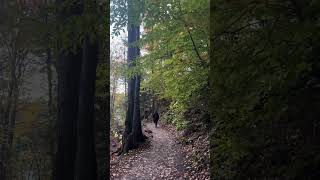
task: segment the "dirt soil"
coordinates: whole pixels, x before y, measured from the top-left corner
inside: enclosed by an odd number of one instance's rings
[[[137,180],[170,179],[174,180],[185,179],[189,179],[187,174],[185,165],[186,157],[180,144],[176,140],[175,135],[166,128],[165,128],[160,124],[156,129],[153,123],[149,122],[144,124],[143,129],[144,133],[149,136],[148,142],[143,146],[124,155],[119,156],[113,155],[111,158],[111,175],[110,179],[133,180]]]

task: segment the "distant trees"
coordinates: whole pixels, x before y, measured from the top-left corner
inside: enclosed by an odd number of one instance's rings
[[[158,107],[164,109],[161,113],[165,112],[165,119],[180,129],[189,129],[194,130],[196,126],[200,128],[207,127],[209,120],[207,116],[209,110],[208,106],[209,102],[207,97],[209,92],[208,85],[209,57],[209,0],[188,0],[190,1],[173,0],[161,1],[151,0],[145,2],[145,14],[144,23],[145,33],[142,40],[144,46],[148,52],[142,59],[144,79],[142,85],[145,89],[149,89],[153,95],[153,99],[158,102],[153,101],[153,110],[156,102]],[[199,111],[203,117],[197,121],[198,125],[190,120],[192,118],[187,113],[191,111]]]
[[[114,34],[118,35],[118,31],[125,25],[128,27],[129,43],[129,60],[130,60],[135,47],[145,47],[148,53],[133,63],[128,62],[129,66],[128,74],[136,79],[133,83],[131,78],[128,81],[128,107],[126,123],[126,132],[130,132],[131,127],[135,120],[129,121],[133,106],[136,112],[141,112],[136,109],[137,105],[132,105],[140,99],[139,97],[135,102],[131,94],[136,94],[132,88],[133,86],[137,92],[139,87],[134,87],[134,83],[142,84],[143,93],[152,92],[153,98],[160,102],[153,101],[153,110],[156,103],[159,104],[158,108],[169,109],[173,116],[167,119],[181,129],[186,128],[189,119],[184,117],[185,113],[190,109],[198,109],[204,114],[208,114],[208,99],[204,97],[208,92],[208,78],[203,77],[207,77],[209,68],[208,66],[209,60],[208,52],[209,48],[209,30],[208,26],[209,20],[209,0],[193,1],[137,1],[136,5],[133,9],[138,12],[134,15],[130,14],[130,3],[126,4],[118,0],[113,0],[111,4],[114,29]],[[131,25],[130,21],[138,18],[143,17],[138,22],[142,21],[145,32],[142,39],[130,39],[141,29],[135,24]],[[130,138],[123,138],[124,145]],[[159,107],[163,103],[167,107]],[[122,137],[130,137],[128,133]],[[192,122],[189,128],[193,128]],[[129,12],[129,14],[124,14],[124,12]],[[131,43],[138,40],[140,42]]]
[[[9,178],[9,170],[10,150],[12,146],[16,123],[16,119],[19,103],[19,99],[22,93],[22,85],[24,81],[24,76],[27,68],[30,63],[28,56],[32,48],[31,42],[33,37],[31,32],[26,27],[23,23],[29,23],[25,13],[25,9],[21,7],[24,4],[18,4],[18,2],[14,2],[9,6],[4,1],[0,1],[1,10],[3,10],[3,16],[8,17],[4,19],[0,18],[0,87],[0,96],[1,100],[0,105],[0,179],[4,180]]]
[[[110,79],[111,83],[111,90],[110,94],[111,98],[110,104],[111,116],[111,124],[113,125],[117,124],[115,120],[120,117],[118,116],[126,113],[121,113],[118,111],[123,111],[124,106],[123,104],[126,103],[125,97],[123,100],[122,98],[122,104],[120,110],[117,106],[116,108],[117,104],[119,107],[117,100],[120,98],[117,90],[121,84],[121,80],[126,88],[126,81],[125,83],[126,76],[125,72],[127,63],[125,58],[124,55],[120,56],[116,54],[118,53],[122,53],[118,51],[112,51],[111,54],[111,64],[110,62],[111,69],[110,73],[111,77]]]
[[[99,66],[104,68],[104,79],[108,79],[108,67],[105,59],[109,57],[103,53],[109,50],[108,41],[108,16],[104,14],[108,7],[104,1],[82,1],[78,2],[66,0],[48,1],[15,1],[9,2],[0,0],[0,99],[0,179],[18,179],[27,175],[31,178],[75,179],[97,179],[99,171],[99,179],[106,178],[108,170],[104,168],[108,163],[107,148],[108,134],[107,136],[109,114],[107,106],[108,100],[107,92],[108,87],[107,80],[103,80],[103,85],[96,90],[96,70],[99,59]],[[31,97],[27,94],[30,90],[36,93],[40,90],[26,85],[25,80],[35,80],[25,76],[30,74],[45,77],[41,82],[33,82],[41,88],[45,85],[43,94],[36,98]],[[56,94],[56,74],[57,70],[58,88],[58,100]],[[99,128],[93,126],[96,119],[98,120]],[[56,127],[58,138],[55,138],[53,131]],[[28,160],[31,166],[24,167]],[[99,159],[99,167],[97,167],[96,159]],[[98,109],[99,115],[94,115]],[[21,117],[26,115],[31,117]],[[99,140],[95,141],[96,136]]]

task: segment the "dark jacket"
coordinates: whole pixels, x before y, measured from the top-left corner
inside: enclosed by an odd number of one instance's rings
[[[158,122],[159,118],[159,116],[158,112],[154,112],[156,113],[153,113],[152,118],[153,116],[153,121],[156,122]]]

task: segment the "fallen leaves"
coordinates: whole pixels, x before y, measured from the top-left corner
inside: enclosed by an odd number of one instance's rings
[[[120,156],[112,155],[111,158],[111,175],[110,179],[137,179],[141,180],[164,179],[172,180],[195,179],[202,180],[209,179],[209,173],[208,165],[202,165],[200,161],[202,161],[207,158],[209,153],[207,152],[208,148],[207,137],[201,136],[194,138],[193,142],[188,145],[178,144],[177,137],[178,134],[174,128],[167,126],[161,126],[155,129],[153,123],[146,123],[144,128],[145,135],[149,136],[148,140],[137,149],[130,151],[126,154]],[[207,154],[203,154],[205,150]],[[199,148],[195,147],[199,145]]]

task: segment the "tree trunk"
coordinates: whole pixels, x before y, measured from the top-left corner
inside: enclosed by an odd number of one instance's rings
[[[110,143],[110,122],[111,124],[110,117],[110,77],[110,58],[109,54],[110,44],[109,39],[103,41],[101,43],[101,50],[107,54],[103,54],[106,60],[107,61],[100,61],[99,64],[106,64],[107,76],[99,77],[105,79],[105,89],[100,92],[103,96],[96,96],[96,102],[97,106],[95,128],[96,150],[97,168],[98,176],[97,180],[106,180],[106,177],[109,177],[110,173],[110,153],[109,149]]]
[[[123,137],[123,144],[121,153],[125,153],[132,149],[137,147],[138,143],[144,140],[142,132],[140,114],[140,105],[139,101],[140,93],[140,77],[136,76],[128,80],[128,106],[126,116],[125,127],[125,131]],[[140,34],[140,25],[138,25],[134,18],[136,18],[135,15],[138,15],[139,12],[135,12],[133,5],[135,7],[134,1],[129,1],[128,4],[128,58],[127,63],[128,61],[129,68],[134,66],[133,61],[140,55],[140,51],[138,47],[132,45],[139,40]]]
[[[77,129],[77,150],[75,170],[75,180],[87,180],[91,179],[93,180],[97,179],[97,175],[96,168],[97,170],[96,159],[94,134],[94,115],[95,93],[95,87],[96,71],[98,56],[98,49],[97,44],[89,42],[89,36],[85,40],[83,50],[83,55],[79,89],[79,103]]]
[[[128,80],[128,103],[126,116],[125,125],[125,130],[122,138],[123,142],[122,153],[125,153],[132,149],[132,134],[131,136],[132,128],[133,115],[134,105],[134,96],[135,82],[135,78],[131,78],[129,79]],[[131,45],[132,43],[136,41],[136,28],[131,24],[128,28],[128,44],[129,42],[128,49],[128,54],[127,60],[129,68],[133,66],[132,62],[136,56],[136,48]],[[132,2],[127,5],[132,5]]]
[[[48,130],[49,144],[51,164],[51,168],[55,167],[54,166],[55,147],[55,138],[53,133],[55,129],[55,121],[53,109],[53,103],[52,98],[53,100],[53,94],[52,92],[53,88],[52,77],[52,68],[51,70],[52,65],[51,52],[50,48],[47,48],[47,57],[46,66],[47,72],[48,90],[48,102],[47,106],[48,110],[48,115],[49,125],[51,129],[49,132]],[[54,177],[50,178],[53,179],[53,178]]]
[[[126,116],[125,125],[125,129],[123,137],[123,153],[125,153],[132,149],[132,136],[130,136],[130,135],[132,131],[133,110],[134,106],[134,85],[135,79],[131,78],[128,82],[128,103]]]
[[[128,77],[124,76],[124,84],[125,88],[123,89],[125,90],[124,95],[125,99],[127,96],[127,78]],[[126,62],[126,55],[125,50],[124,48],[123,57],[124,62],[123,65],[124,69],[125,69],[127,65]],[[126,105],[125,106],[126,108]]]
[[[135,134],[136,138],[139,141],[137,142],[142,142],[146,139],[145,138],[142,132],[142,128],[140,110],[140,87],[141,75],[137,75],[136,77],[135,88],[135,97],[134,104],[133,121],[136,121],[137,124],[136,125],[134,128],[137,130]],[[136,41],[139,41],[140,39],[140,26],[137,26],[136,29]],[[138,48],[136,48],[136,57],[139,57],[140,55],[140,49]]]
[[[135,78],[132,78],[128,79],[128,103],[126,116],[125,125],[125,129],[123,137],[123,153],[125,153],[132,149],[132,136],[130,135],[132,131],[133,112],[134,108],[134,96],[135,82]],[[133,66],[132,62],[134,59],[136,55],[136,48],[131,45],[132,43],[136,41],[136,29],[133,24],[128,29],[128,44],[129,42],[128,51],[128,56],[127,60],[129,68]]]
[[[135,84],[134,105],[133,118],[132,133],[133,137],[133,141],[132,142],[133,148],[135,148],[137,147],[139,142],[143,142],[144,141],[144,137],[142,131],[141,123],[140,108],[140,75],[137,75],[135,79]]]
[[[50,40],[49,34],[47,34],[46,37],[46,41],[47,45],[46,52],[47,57],[46,62],[47,77],[48,85],[48,103],[47,101],[48,115],[49,125],[51,130],[49,132],[48,130],[49,144],[51,164],[51,168],[55,167],[54,166],[55,145],[55,138],[53,133],[55,129],[55,121],[53,109],[53,94],[52,89],[53,91],[53,86],[52,79],[53,81],[52,74],[53,74],[52,69],[52,54],[51,50],[49,46]],[[45,19],[45,23],[47,26],[48,22],[48,14],[46,14]],[[46,5],[47,7],[48,5],[48,4],[47,0],[45,1]],[[53,179],[53,177],[50,178]]]
[[[77,132],[76,132],[78,113],[79,87],[79,80],[81,68],[82,52],[81,47],[74,52],[69,51],[71,50],[65,50],[59,54],[57,63],[58,81],[58,99],[57,132],[57,150],[55,158],[55,165],[53,173],[53,178],[56,180],[73,180],[74,178],[75,167],[76,147],[76,138]],[[63,8],[58,16],[58,20],[62,23],[69,17],[74,15],[78,15],[82,14],[83,10],[83,4],[81,3],[70,5],[70,8]],[[58,6],[61,6],[65,0],[57,0],[56,2]]]
[[[57,148],[54,173],[54,179],[59,180],[69,180],[74,179],[74,167],[76,147],[76,124],[78,112],[78,86],[80,73],[81,51],[77,50],[79,51],[75,54],[70,52],[60,55],[58,62],[58,102],[57,135]]]
[[[117,81],[116,77],[114,77],[113,81],[112,85],[113,84],[112,90],[111,103],[111,119],[112,125],[115,121],[115,101],[116,93]]]
[[[97,180],[106,180],[110,175],[110,153],[109,149],[110,145],[110,89],[110,43],[109,38],[99,38],[98,42],[99,50],[102,56],[102,57],[97,64],[106,66],[106,76],[99,76],[105,83],[105,88],[97,91],[101,96],[96,95],[96,111],[95,120],[96,118],[95,127],[96,153],[97,167]],[[101,7],[103,15],[107,19],[109,19],[110,11],[109,7],[105,6]],[[109,35],[109,31],[108,33],[103,35]],[[100,78],[96,80],[101,80]]]
[[[124,76],[124,97],[125,99],[123,103],[123,109],[126,109],[127,107],[127,103],[128,99],[127,94],[128,90],[127,87],[128,81],[127,83],[127,78],[128,77]],[[126,65],[128,64],[124,63],[124,67],[128,66]]]

